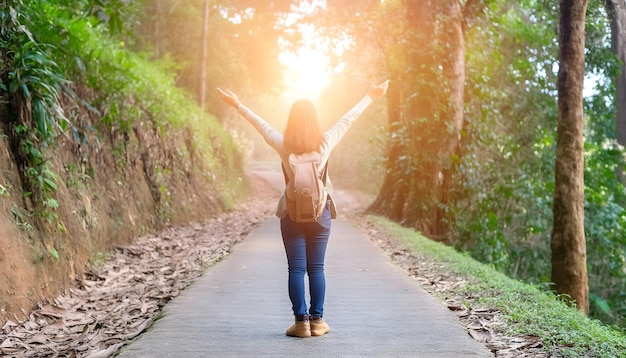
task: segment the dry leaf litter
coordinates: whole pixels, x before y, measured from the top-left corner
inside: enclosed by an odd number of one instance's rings
[[[113,356],[123,346],[139,335],[157,319],[163,306],[201,275],[204,271],[230,253],[232,247],[244,239],[255,228],[273,214],[277,190],[256,174],[250,176],[255,193],[234,211],[206,221],[182,227],[172,227],[156,235],[138,238],[130,245],[116,248],[100,266],[90,268],[76,285],[52,301],[41,302],[30,312],[6,322],[0,331],[0,353],[7,357],[70,357],[103,358]],[[418,281],[429,292],[439,297],[448,297],[444,303],[456,315],[471,337],[484,344],[498,357],[547,357],[542,344],[536,337],[510,337],[503,334],[505,325],[497,309],[474,307],[475,298],[460,296],[458,288],[466,283],[461,279],[441,272],[434,263],[404,251],[398,251],[386,234],[357,212],[348,217],[386,252],[393,261]]]

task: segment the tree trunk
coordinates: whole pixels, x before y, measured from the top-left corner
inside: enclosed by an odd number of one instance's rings
[[[384,215],[392,220],[397,221],[401,220],[404,206],[403,195],[398,194],[407,192],[407,186],[398,174],[398,170],[396,164],[401,150],[394,139],[390,137],[387,141],[386,156],[385,160],[386,172],[381,188],[377,197],[368,210],[371,212]],[[397,73],[390,69],[391,76],[388,91],[386,96],[387,102],[388,121],[392,129],[399,126],[401,113],[400,109],[401,103],[401,79]]]
[[[397,103],[388,102],[388,109],[396,105],[401,110],[390,114],[390,142],[387,155],[387,172],[379,195],[370,208],[371,212],[388,217],[406,226],[415,228],[431,238],[444,238],[448,231],[442,221],[443,213],[441,205],[446,199],[444,184],[453,153],[458,145],[460,132],[463,126],[463,117],[465,69],[465,52],[462,9],[459,1],[407,0],[405,22],[406,27],[402,61],[394,61],[405,66],[401,68],[391,68],[389,73],[396,74],[401,83],[396,97],[391,93],[387,95]]]
[[[405,49],[394,44],[404,42],[406,38],[398,39],[393,38],[390,46],[384,46],[385,60],[390,77],[390,83],[386,97],[387,101],[387,111],[389,127],[386,143],[385,160],[385,176],[377,197],[368,209],[369,212],[381,215],[398,222],[402,219],[409,187],[408,180],[401,175],[403,171],[400,167],[399,158],[406,152],[403,148],[403,137],[400,133],[403,127],[402,119],[404,110],[406,68],[401,65],[407,62]],[[397,26],[404,26],[402,33],[407,33],[406,24],[399,21]],[[397,14],[398,18],[403,15]]]
[[[619,144],[626,146],[626,2],[622,0],[605,0],[604,5],[610,22],[611,32],[611,50],[621,62],[622,66],[621,72],[615,80],[616,94],[616,136]]]
[[[449,21],[445,27],[444,38],[445,43],[449,44],[449,55],[444,61],[444,75],[447,81],[449,90],[448,94],[449,101],[448,106],[450,115],[449,118],[451,129],[451,134],[447,142],[446,155],[448,160],[458,145],[460,133],[463,127],[464,121],[464,94],[465,72],[465,43],[463,29],[463,19],[462,8],[459,1],[447,1],[443,7],[443,15]]]
[[[588,278],[586,264],[586,245],[584,229],[584,184],[583,131],[584,127],[582,90],[583,86],[584,68],[585,17],[587,0],[560,0],[560,27],[559,58],[560,64],[557,83],[558,97],[558,118],[554,196],[553,209],[554,221],[551,241],[552,257],[552,279],[556,293],[569,295],[578,309],[588,314],[589,307],[588,296]]]
[[[209,15],[209,0],[204,0],[203,16],[202,41],[201,47],[202,51],[200,63],[201,70],[199,88],[199,99],[200,107],[204,113],[205,108],[206,92],[207,63],[208,51],[208,37]]]

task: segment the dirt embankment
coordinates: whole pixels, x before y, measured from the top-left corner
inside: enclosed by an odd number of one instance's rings
[[[125,124],[126,128],[103,123],[101,118],[73,103],[66,103],[65,107],[74,127],[57,138],[54,145],[41,149],[57,188],[44,198],[33,188],[32,179],[38,176],[24,159],[22,139],[13,130],[16,120],[10,118],[5,107],[0,107],[0,324],[27,318],[30,310],[37,307],[37,303],[55,297],[82,275],[87,262],[116,246],[127,244],[137,237],[162,229],[167,225],[183,224],[213,217],[228,209],[236,196],[245,192],[247,183],[238,159],[230,153],[224,155],[220,150],[232,150],[232,144],[213,140],[214,151],[210,153],[199,152],[193,138],[204,133],[191,133],[183,128],[161,128],[148,118]],[[57,209],[44,206],[43,201],[50,199],[59,204]],[[89,98],[89,93],[81,93],[81,98]],[[212,138],[216,133],[208,133],[206,138]]]
[[[204,221],[181,226],[171,226],[156,234],[143,236],[126,245],[118,246],[92,263],[85,274],[58,297],[40,302],[27,318],[8,320],[0,330],[0,354],[9,357],[37,357],[48,356],[71,357],[109,357],[143,331],[158,317],[163,306],[179,293],[208,268],[230,253],[232,247],[244,239],[257,226],[273,214],[278,196],[277,191],[256,175],[250,178],[256,194],[236,206],[236,211],[223,214]]]

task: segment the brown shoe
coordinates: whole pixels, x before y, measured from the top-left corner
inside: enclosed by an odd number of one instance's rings
[[[314,336],[321,336],[329,332],[330,331],[329,326],[321,317],[316,318],[312,317],[310,319],[310,327],[311,335]]]
[[[286,334],[288,336],[298,337],[302,338],[306,338],[311,337],[311,327],[309,322],[307,318],[303,318],[305,319],[301,321],[296,320],[294,324],[287,329]]]

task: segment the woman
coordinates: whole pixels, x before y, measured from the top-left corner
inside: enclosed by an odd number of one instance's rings
[[[327,176],[326,185],[329,196],[324,210],[318,222],[299,223],[291,221],[287,211],[286,196],[283,191],[276,213],[280,219],[281,232],[288,262],[289,275],[288,290],[296,322],[285,331],[288,336],[303,337],[320,336],[329,332],[329,326],[322,319],[325,293],[324,259],[331,226],[331,218],[336,218],[336,211],[331,195],[332,187]],[[344,135],[352,124],[371,103],[375,99],[386,93],[389,80],[376,86],[371,86],[366,95],[348,112],[344,115],[326,132],[321,132],[313,104],[309,100],[299,99],[292,105],[284,135],[276,130],[264,120],[242,104],[232,91],[217,88],[218,95],[229,105],[237,109],[238,113],[248,120],[267,142],[280,156],[287,180],[293,180],[294,174],[289,165],[289,157],[291,153],[299,154],[317,151],[321,157],[318,168],[324,168],[333,149]],[[309,278],[310,304],[308,311],[306,306],[304,278],[306,272]]]

